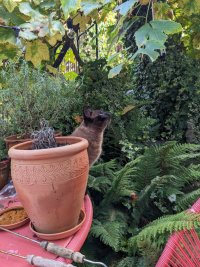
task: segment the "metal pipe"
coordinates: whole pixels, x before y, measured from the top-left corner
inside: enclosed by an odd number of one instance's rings
[[[2,227],[0,227],[0,230],[2,230],[15,235],[28,240],[31,241],[40,245],[41,242],[37,241],[26,236],[24,236],[20,234],[13,231],[11,231]]]

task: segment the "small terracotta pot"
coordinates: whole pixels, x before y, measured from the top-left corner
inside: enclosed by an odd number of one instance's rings
[[[0,162],[0,191],[8,182],[9,176],[10,164],[10,160],[8,159],[6,160],[4,160]]]
[[[24,134],[20,135],[15,135],[9,136],[6,138],[4,140],[6,144],[7,149],[9,149],[15,145],[19,144],[24,142],[31,141],[31,139],[30,134]],[[55,132],[55,136],[57,137],[62,136],[62,133],[60,131],[56,131],[58,132]]]
[[[32,145],[32,141],[16,145],[9,150],[9,155],[11,158],[11,173],[14,185],[20,200],[26,211],[36,230],[39,232],[48,234],[62,232],[77,226],[87,184],[89,168],[88,154],[87,153],[88,141],[82,138],[76,137],[57,137],[56,140],[58,144],[65,145],[54,148],[35,150],[31,150]]]

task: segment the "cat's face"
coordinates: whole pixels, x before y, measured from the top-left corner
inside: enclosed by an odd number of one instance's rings
[[[111,117],[108,113],[101,110],[84,109],[84,122],[86,126],[94,128],[103,130],[107,127],[111,120]]]

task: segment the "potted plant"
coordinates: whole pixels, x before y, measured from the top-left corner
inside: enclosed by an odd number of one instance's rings
[[[4,141],[1,138],[0,140],[0,190],[6,185],[9,179],[10,162],[10,160],[8,158],[7,154],[7,150],[6,150]]]
[[[45,126],[33,135],[34,140],[13,146],[9,151],[9,155],[11,158],[11,172],[14,185],[18,195],[37,232],[49,234],[62,232],[70,229],[77,225],[86,188],[89,168],[88,155],[87,153],[88,141],[82,138],[69,136],[55,137],[52,129]]]
[[[30,133],[39,127],[38,122],[42,116],[56,129],[62,131],[70,113],[70,108],[73,102],[73,93],[75,86],[74,82],[69,82],[63,77],[50,75],[46,72],[31,68],[25,61],[20,65],[12,64],[8,64],[8,66],[0,71],[0,77],[2,88],[0,91],[0,97],[2,116],[6,124],[8,129],[6,132],[7,136],[5,140],[8,149],[12,146],[19,143],[30,140]]]

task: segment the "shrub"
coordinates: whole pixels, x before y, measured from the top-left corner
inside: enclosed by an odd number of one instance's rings
[[[57,77],[52,76],[45,72],[31,68],[27,63],[24,62],[19,65],[9,63],[5,70],[1,70],[0,75],[0,80],[3,88],[0,90],[1,116],[5,124],[6,122],[7,129],[6,134],[11,133],[15,133],[19,134],[24,133],[29,133],[38,128],[40,119],[44,118],[49,121],[50,125],[56,128],[63,128],[63,125],[67,124],[67,121],[70,120],[70,111],[75,102],[77,103],[75,96],[76,85],[72,82],[67,82],[63,77],[55,76]]]
[[[167,46],[167,52],[161,56],[159,58],[155,63],[150,62],[146,57],[136,65],[133,72],[134,76],[134,82],[136,98],[139,100],[147,99],[149,103],[146,107],[148,115],[156,120],[156,124],[159,129],[157,139],[160,140],[178,140],[184,142],[198,142],[199,138],[199,127],[200,115],[199,103],[200,99],[199,95],[200,89],[199,61],[192,59],[186,55],[182,44],[177,45],[178,37],[176,41],[174,39],[170,40]]]
[[[150,142],[153,135],[151,133],[153,121],[148,117],[147,117],[143,108],[145,101],[136,101],[134,97],[130,73],[129,69],[124,70],[117,76],[111,79],[108,78],[109,68],[106,67],[106,59],[101,59],[93,62],[89,62],[84,65],[83,70],[78,79],[78,85],[81,101],[82,99],[82,107],[85,105],[89,106],[95,109],[103,109],[110,112],[112,116],[112,122],[105,134],[104,151],[104,160],[108,160],[114,158],[118,158],[121,162],[126,161],[126,153],[122,153],[122,147],[124,146],[124,142],[127,143],[131,142],[140,148],[145,146],[143,144]]]

